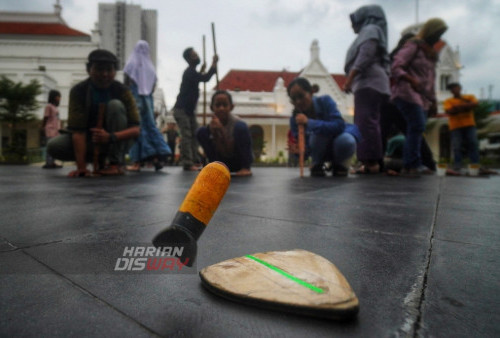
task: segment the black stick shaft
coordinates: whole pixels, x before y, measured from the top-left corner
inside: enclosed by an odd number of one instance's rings
[[[207,99],[206,94],[206,82],[203,82],[203,126],[206,126],[206,103]],[[203,44],[203,64],[206,64],[206,50],[205,35],[203,35],[203,40],[202,38]]]
[[[217,55],[216,40],[215,30],[215,26],[213,22],[211,25],[212,30],[213,46],[214,51],[214,55]],[[216,69],[216,89],[219,89],[219,81],[218,70],[218,66]]]

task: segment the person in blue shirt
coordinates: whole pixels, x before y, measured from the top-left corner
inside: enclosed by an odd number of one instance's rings
[[[296,138],[298,134],[298,125],[305,125],[306,156],[310,155],[312,159],[312,163],[310,168],[311,176],[325,176],[325,162],[331,162],[333,165],[333,175],[342,176],[346,176],[348,172],[349,162],[356,150],[356,143],[360,141],[361,136],[357,127],[344,121],[333,99],[329,95],[319,96],[313,96],[313,90],[311,84],[307,79],[299,77],[290,82],[287,88],[288,95],[295,109],[290,119],[290,128]]]
[[[218,56],[214,55],[211,67],[207,73],[204,73],[205,67],[205,63],[201,68],[200,73],[195,69],[200,62],[200,58],[191,46],[184,51],[183,57],[189,65],[183,74],[180,90],[174,108],[174,117],[179,127],[181,136],[180,149],[180,161],[183,166],[184,170],[191,171],[201,170],[195,165],[198,160],[198,144],[196,140],[196,131],[198,128],[198,124],[196,120],[196,107],[199,96],[199,82],[208,82],[215,73],[218,60]]]

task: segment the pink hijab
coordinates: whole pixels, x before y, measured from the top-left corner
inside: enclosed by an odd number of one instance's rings
[[[143,40],[139,40],[136,45],[124,68],[124,73],[128,75],[137,85],[139,94],[142,95],[150,95],[157,80],[155,69],[150,56],[149,44]]]

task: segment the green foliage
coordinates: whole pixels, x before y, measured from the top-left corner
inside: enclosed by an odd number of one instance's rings
[[[35,97],[41,93],[41,86],[37,80],[32,80],[29,84],[25,85],[21,82],[16,83],[5,76],[0,76],[0,121],[8,122],[11,132],[10,142],[5,152],[8,154],[12,154],[21,158],[25,156],[26,148],[26,132],[22,135],[17,129],[17,124],[36,119],[36,115],[31,113],[39,107]]]
[[[493,105],[491,102],[483,101],[479,103],[477,107],[474,111],[474,116],[477,128],[480,129],[484,127],[487,123],[486,119],[490,116],[492,107]]]
[[[0,120],[10,123],[14,126],[18,123],[36,119],[36,115],[31,113],[39,107],[35,97],[41,93],[41,86],[37,80],[32,80],[29,84],[25,85],[21,82],[16,83],[4,76],[1,76],[0,81]]]

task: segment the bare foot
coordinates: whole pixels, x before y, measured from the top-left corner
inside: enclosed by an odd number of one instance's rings
[[[141,168],[140,169],[140,165],[139,163],[135,163],[132,165],[130,165],[126,167],[127,172],[128,171],[139,172]]]
[[[251,176],[252,174],[251,170],[249,169],[244,168],[240,170],[235,173],[234,176],[242,177],[247,176]]]
[[[91,177],[92,175],[90,171],[86,169],[82,170],[77,170],[79,169],[71,171],[68,175],[68,177]]]
[[[124,175],[124,173],[120,166],[116,165],[109,165],[109,166],[105,168],[98,171],[98,175],[99,174],[103,176],[119,176]]]
[[[203,168],[195,165],[193,165],[189,167],[184,167],[184,171],[199,171]]]
[[[400,176],[400,173],[396,171],[391,169],[387,169],[386,172],[387,175],[390,176]]]

